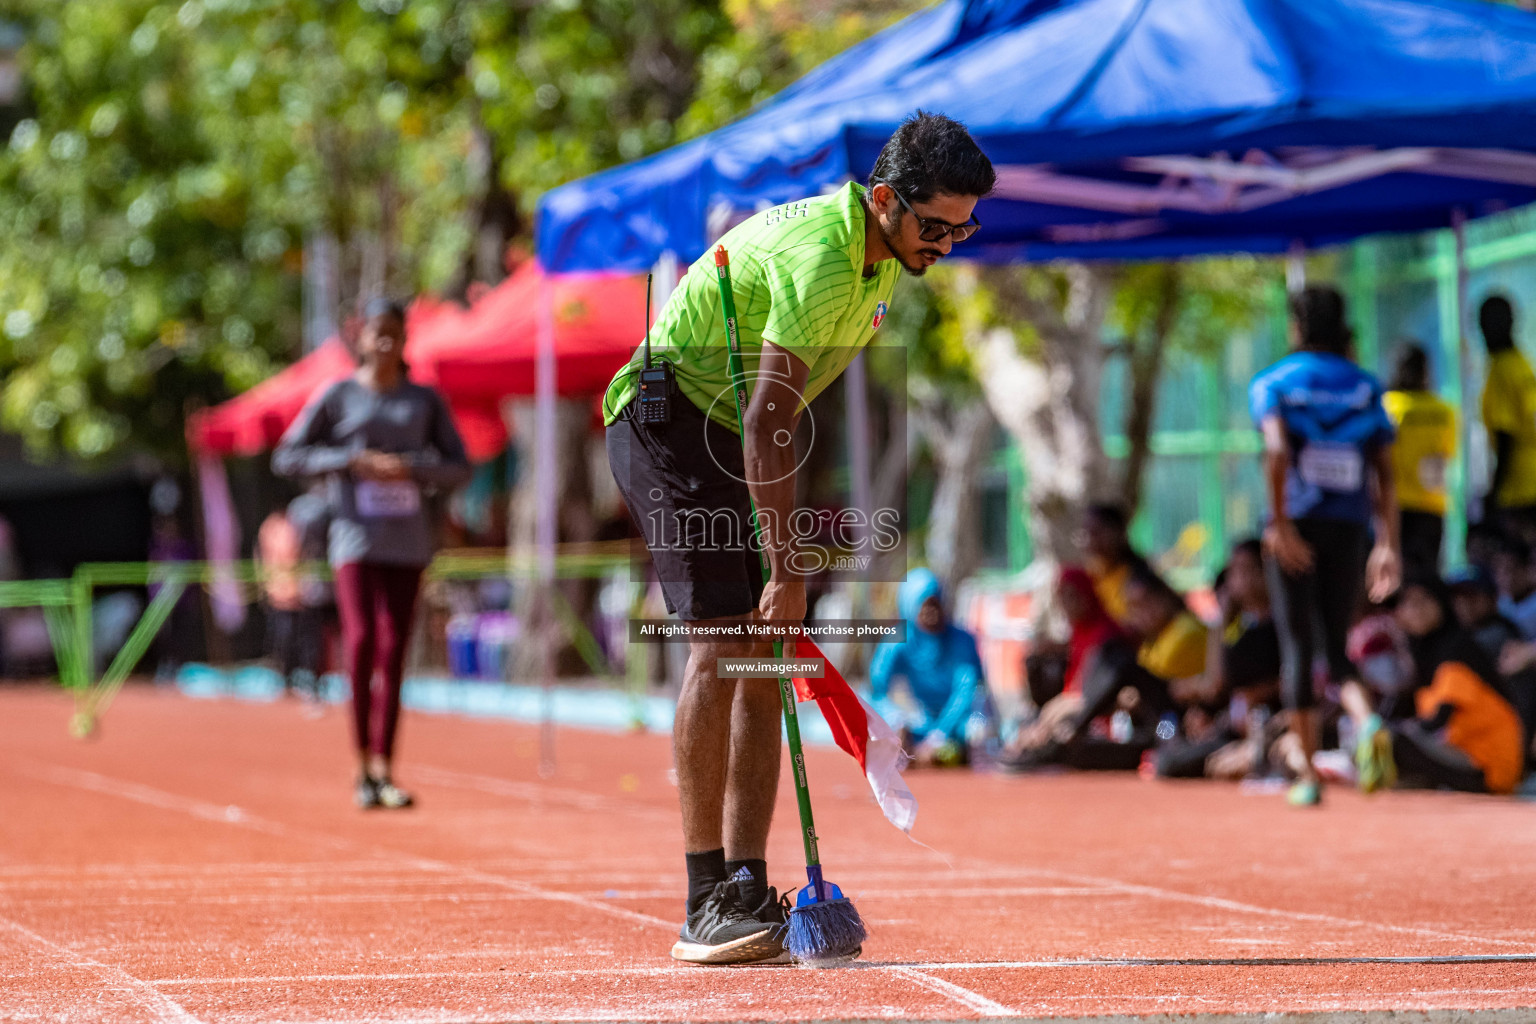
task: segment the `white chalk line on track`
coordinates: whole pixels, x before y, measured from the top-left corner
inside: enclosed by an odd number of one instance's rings
[[[929,991],[949,998],[976,1012],[990,1016],[1011,1016],[1016,1014],[1010,1008],[987,997],[942,978],[936,978],[915,968],[903,967],[886,967],[884,972],[893,974]]]
[[[323,844],[331,848],[353,851],[360,849],[373,850],[385,858],[432,872],[511,889],[523,895],[555,902],[567,903],[646,925],[676,929],[676,922],[579,896],[548,889],[446,862],[380,847],[374,847],[309,829],[290,826],[264,819],[233,805],[223,807],[139,784],[127,782],[91,772],[48,765],[22,770],[42,780],[133,800],[162,809],[185,813],[204,820],[249,829],[284,838]]]
[[[391,865],[374,860],[353,861],[313,861],[298,863],[266,862],[227,862],[210,865],[179,865],[163,863],[111,863],[95,862],[78,864],[0,865],[0,886],[8,876],[28,880],[62,876],[74,880],[83,875],[101,875],[101,884],[110,884],[119,876],[139,876],[160,874],[177,877],[194,874],[255,876],[263,874],[286,875],[318,874],[344,870],[351,872],[366,870],[390,871]]]
[[[335,848],[356,849],[360,845],[327,834],[294,828],[261,819],[234,805],[221,806],[93,773],[48,766],[39,775],[52,781],[133,799],[153,806],[184,812],[205,820],[249,828],[282,836],[322,842]],[[1434,938],[1529,947],[1533,943],[1472,935],[1268,907],[1095,876],[1079,875],[1042,869],[1030,869],[1030,874],[1074,883],[1079,887],[1189,902],[1235,912],[1254,913],[1291,919],[1370,928]],[[554,891],[453,864],[393,851],[381,851],[393,858],[421,868],[511,888],[530,896],[575,904],[647,924],[673,929],[675,923],[573,894]],[[474,780],[474,788],[514,799],[530,799],[522,784],[491,785],[505,780],[443,772],[439,784],[456,784],[448,780],[456,776]],[[947,995],[971,1009],[991,999],[962,988],[966,995],[945,991]],[[922,970],[947,970],[949,965],[894,966],[915,982]],[[597,798],[604,810],[633,809],[623,802]],[[1018,871],[1001,865],[988,865],[1000,874]],[[1058,962],[1041,962],[1030,966],[1065,966]],[[935,984],[942,980],[920,975]]]
[[[304,891],[271,891],[218,895],[198,894],[199,905],[279,905],[301,900],[307,904],[327,904],[388,905],[402,903],[494,903],[526,898],[521,891],[462,893],[463,882],[454,878],[431,883],[441,891],[385,893],[316,893]],[[1014,896],[1051,897],[1077,896],[1110,897],[1131,895],[1102,889],[1058,887],[1022,887],[985,890],[873,890],[860,887],[856,894],[860,900],[963,899],[991,899]],[[185,888],[162,884],[143,888],[144,895],[125,894],[52,896],[28,900],[30,905],[42,907],[138,907],[184,905]],[[625,900],[648,901],[676,899],[676,889],[637,892],[609,891],[570,894],[593,900]],[[57,885],[27,887],[31,891],[56,889]],[[421,885],[420,881],[401,880],[401,887]],[[0,890],[15,892],[22,888],[0,884]],[[164,890],[172,895],[149,895]]]
[[[130,990],[149,1011],[156,1024],[201,1024],[200,1020],[179,1004],[162,993],[151,983],[137,978],[120,968],[94,959],[53,941],[9,919],[0,918],[0,928],[13,933],[35,947],[40,947],[44,953],[64,960],[77,967],[85,969],[107,980],[116,981],[119,986]]]
[[[541,804],[552,803],[581,810],[609,813],[615,812],[680,823],[680,814],[676,811],[619,799],[579,789],[503,779],[492,776],[460,772],[429,765],[414,765],[411,770],[412,776],[429,784],[469,790]]]
[[[1042,870],[1041,875],[1080,885],[1097,885],[1124,893],[1192,903],[1218,909],[1312,922],[1368,928],[1427,938],[1530,948],[1535,944],[1527,940],[1504,939],[1352,918],[1328,914],[1275,908],[1218,897],[1198,894],[1109,878],[1048,870]]]
[[[1487,954],[1443,957],[1357,957],[1181,959],[1052,959],[1001,961],[940,962],[924,961],[907,963],[872,961],[857,961],[844,969],[896,973],[1002,970],[1043,970],[1077,968],[1183,968],[1207,966],[1288,967],[1342,967],[1367,965],[1388,966],[1457,966],[1526,964],[1536,966],[1536,954]],[[205,987],[232,985],[429,980],[447,978],[515,978],[642,977],[703,978],[706,974],[779,973],[785,968],[753,965],[705,971],[693,966],[674,965],[650,967],[578,968],[371,972],[345,972],[287,975],[245,975],[225,977],[183,977],[152,979],[145,983],[160,986]]]
[[[138,801],[158,808],[185,813],[204,820],[250,829],[288,838],[322,842],[333,848],[355,849],[360,845],[337,837],[262,819],[235,805],[220,806],[154,788],[82,770],[64,768],[54,765],[39,765],[28,772],[44,780]],[[677,927],[675,922],[576,895],[547,889],[445,862],[379,848],[391,858],[437,872],[514,889],[523,894],[552,901],[566,902],[644,924],[663,927],[670,931]],[[940,979],[930,978],[911,968],[901,968],[903,977],[975,1010],[982,1003],[1005,1015],[1007,1009],[981,995]]]

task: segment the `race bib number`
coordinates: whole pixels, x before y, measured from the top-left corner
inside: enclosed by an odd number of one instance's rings
[[[1354,492],[1361,488],[1363,476],[1363,460],[1360,451],[1352,445],[1324,442],[1313,442],[1301,450],[1297,463],[1298,474],[1303,482],[1323,490],[1338,492]]]
[[[1444,491],[1446,484],[1446,461],[1443,457],[1435,456],[1427,456],[1419,460],[1417,468],[1417,476],[1420,487],[1425,491],[1434,492]]]
[[[359,481],[355,489],[356,505],[359,515],[366,518],[388,518],[410,516],[419,512],[421,501],[420,489],[413,481]]]

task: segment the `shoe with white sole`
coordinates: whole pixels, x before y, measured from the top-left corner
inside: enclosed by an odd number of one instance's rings
[[[689,915],[671,952],[672,958],[684,962],[707,965],[747,964],[775,961],[784,954],[782,926],[761,921],[742,901],[738,884],[733,881],[724,881],[717,884],[709,896],[699,908]]]

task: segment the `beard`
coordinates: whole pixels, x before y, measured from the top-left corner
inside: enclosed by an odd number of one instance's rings
[[[923,257],[930,255],[936,260],[942,257],[943,253],[935,248],[921,248],[913,252],[906,251],[900,242],[899,232],[893,232],[881,225],[881,234],[888,248],[907,274],[916,277],[924,276],[929,265],[923,261]]]

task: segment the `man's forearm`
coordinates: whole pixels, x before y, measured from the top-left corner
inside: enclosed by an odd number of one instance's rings
[[[752,501],[757,512],[759,541],[767,554],[773,581],[780,583],[799,581],[793,525],[797,461],[793,441],[808,372],[804,362],[765,340],[756,384],[742,419],[744,466]]]
[[[793,442],[777,443],[774,436],[782,437],[787,428],[779,425],[750,422],[746,426],[744,453],[746,477],[757,517],[758,540],[767,554],[773,578],[781,583],[800,578],[795,571],[795,542],[791,521],[795,510],[796,468]]]

